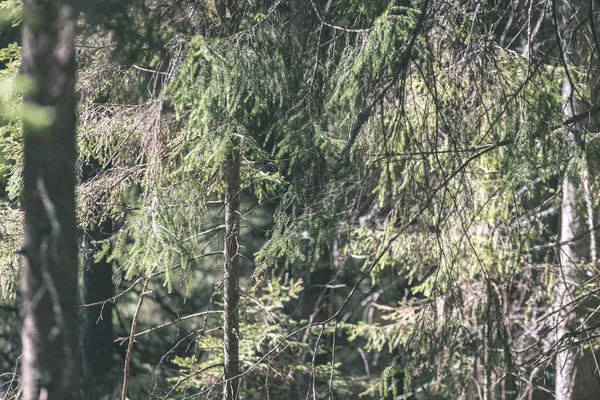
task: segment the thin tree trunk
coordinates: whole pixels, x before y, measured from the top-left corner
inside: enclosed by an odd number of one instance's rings
[[[583,258],[595,262],[596,258],[595,235],[587,230],[593,226],[591,202],[586,172],[581,173],[575,161],[576,149],[571,148],[570,157],[562,183],[562,192],[560,216],[559,255],[560,267],[555,288],[553,309],[557,311],[556,318],[556,340],[559,345],[555,361],[555,400],[572,400],[587,398],[595,398],[600,392],[600,382],[593,352],[585,348],[576,348],[573,344],[574,334],[578,327],[578,317],[587,318],[586,304],[571,304],[575,297],[573,293],[587,277],[587,265],[580,263]],[[565,115],[569,118],[582,112],[582,102],[576,95],[567,76],[563,81],[562,94],[565,101]],[[569,30],[565,29],[563,40],[563,53],[571,54],[570,42],[576,43],[570,35]],[[568,135],[567,143],[576,143],[576,138],[583,131],[577,124]],[[589,246],[584,245],[588,238],[590,241]],[[578,189],[582,180],[584,188]],[[587,210],[588,217],[584,217],[584,210]],[[579,336],[578,342],[584,338]]]
[[[576,320],[576,309],[569,304],[573,299],[573,291],[576,287],[577,281],[577,265],[579,261],[576,241],[581,229],[576,213],[577,199],[577,187],[574,181],[577,172],[574,160],[576,149],[570,148],[568,156],[568,161],[561,186],[562,192],[560,212],[560,230],[558,239],[559,263],[560,263],[555,286],[553,309],[557,311],[556,316],[556,335],[555,339],[559,345],[555,360],[555,400],[571,400],[573,391],[576,369],[575,365],[576,355],[576,350],[572,345],[571,330],[575,328]],[[560,16],[563,24],[562,35],[557,25],[556,30],[561,57],[565,64],[565,76],[562,85],[562,96],[565,104],[564,109],[565,116],[569,118],[579,113],[580,103],[574,91],[567,67],[572,66],[574,45],[571,28],[568,24],[572,12],[570,2],[566,1],[558,4],[553,3],[553,11],[555,20]],[[572,144],[576,139],[573,131],[569,131],[567,143]]]
[[[590,250],[589,246],[585,246],[584,239],[587,232],[587,222],[583,215],[582,193],[577,190],[575,174],[580,171],[575,169],[574,163],[570,163],[562,185],[561,226],[559,239],[560,261],[560,267],[555,290],[554,309],[558,311],[557,318],[556,335],[555,339],[559,344],[555,362],[555,399],[560,400],[572,400],[596,398],[600,393],[600,380],[596,366],[595,355],[590,348],[574,346],[573,340],[581,341],[586,338],[581,335],[575,336],[576,330],[585,327],[579,326],[578,318],[588,321],[590,304],[571,304],[575,298],[574,292],[587,277],[585,264],[581,264],[582,256]]]
[[[237,136],[233,136],[228,149],[225,170],[226,191],[225,224],[225,256],[224,279],[224,338],[223,342],[224,354],[224,374],[225,382],[223,400],[237,400],[239,396],[239,389],[240,379],[236,378],[239,374],[239,242],[240,171],[240,141]]]
[[[580,334],[576,339],[581,342],[587,342],[588,346],[580,346],[576,355],[575,364],[576,369],[573,388],[572,399],[588,399],[600,397],[600,372],[598,369],[598,361],[600,354],[595,348],[593,344],[593,339],[586,339],[586,334]],[[585,223],[580,223],[584,231],[581,235],[585,234],[589,241],[588,246],[581,246],[587,250],[586,258],[592,265],[591,269],[585,264],[578,267],[581,272],[581,276],[580,281],[586,281],[595,269],[597,258],[596,242],[594,229],[593,206],[593,198],[589,183],[588,165],[586,159],[586,163],[582,166],[583,188],[583,199],[585,203]],[[577,329],[586,330],[598,324],[598,318],[590,310],[598,308],[598,299],[592,297],[585,301],[579,305],[576,315],[578,320]]]
[[[492,296],[495,295],[492,291],[491,287],[491,283],[487,283],[485,316],[483,338],[483,353],[483,368],[484,372],[483,393],[483,400],[490,400],[492,397],[492,358],[494,349],[493,342],[493,333],[494,317],[493,315],[494,311],[492,305]]]
[[[577,268],[573,241],[575,237],[575,223],[574,209],[576,198],[575,194],[576,188],[569,174],[573,168],[569,167],[562,183],[562,194],[560,220],[559,253],[560,267],[557,279],[554,298],[554,309],[559,310],[557,314],[556,340],[561,343],[555,362],[555,394],[556,400],[571,400],[574,379],[576,350],[571,345],[570,329],[575,325],[575,310],[568,305],[572,299],[571,292],[574,288],[575,272]]]
[[[596,299],[590,298],[578,304],[568,305],[574,298],[573,293],[585,280],[589,279],[589,266],[580,262],[583,258],[595,264],[597,258],[595,236],[593,229],[593,215],[592,202],[587,173],[577,168],[575,147],[569,153],[571,159],[566,169],[562,184],[561,223],[559,239],[560,267],[555,290],[554,309],[558,310],[556,340],[560,341],[555,364],[555,399],[560,400],[590,399],[600,397],[600,377],[593,347],[581,346],[576,349],[573,345],[574,337],[579,329],[595,324],[594,316],[589,314],[589,310],[598,307]],[[566,0],[562,2],[552,2],[553,14],[561,58],[566,67],[576,66],[584,60],[591,60],[591,65],[586,66],[594,71],[597,67],[598,60],[586,31],[576,28],[586,23],[591,25],[593,16],[593,4],[572,0]],[[565,113],[567,118],[580,114],[594,105],[584,102],[571,85],[577,82],[577,75],[565,67],[565,76],[563,80],[562,95],[565,102]],[[595,132],[597,122],[591,112],[590,117],[572,127],[567,138],[566,143],[585,147],[585,132]],[[598,86],[597,73],[592,72],[586,82],[592,95],[592,101],[597,101]],[[576,337],[577,343],[585,342],[585,336],[581,333]],[[563,26],[558,26],[557,21],[560,17]],[[579,189],[582,180],[584,186]],[[582,325],[579,321],[586,321]]]
[[[23,124],[24,146],[23,194],[22,203],[25,214],[25,239],[23,249],[23,266],[21,282],[22,300],[22,338],[23,346],[22,387],[24,400],[60,400],[81,399],[81,356],[78,321],[78,257],[75,206],[75,161],[76,157],[75,136],[76,127],[75,108],[75,59],[74,40],[76,28],[76,12],[71,1],[24,0],[23,9],[22,48],[22,72],[35,86],[24,97],[24,113]]]
[[[127,400],[127,395],[130,376],[130,367],[133,345],[135,341],[135,336],[138,318],[149,281],[151,277],[146,277],[142,290],[139,297],[136,309],[133,316],[132,321],[126,354],[124,365],[123,374],[123,384],[121,394],[121,400]]]
[[[111,377],[113,366],[113,339],[112,302],[106,302],[102,306],[86,307],[83,312],[84,321],[83,328],[84,396],[86,400],[95,400],[110,393],[114,383]],[[112,227],[109,221],[100,226],[89,229],[84,233],[84,290],[83,295],[85,304],[101,302],[111,298],[114,293],[112,278],[112,265],[104,259],[95,260],[98,250],[95,241],[105,239]]]

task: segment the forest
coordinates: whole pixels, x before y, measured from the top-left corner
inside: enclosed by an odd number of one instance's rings
[[[258,400],[426,400],[571,400],[600,399],[600,266],[596,231],[600,226],[600,0],[0,0],[0,394],[2,400],[185,400],[189,399]]]

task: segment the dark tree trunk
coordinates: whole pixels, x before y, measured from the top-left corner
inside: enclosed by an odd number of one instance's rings
[[[236,377],[239,373],[239,242],[240,175],[240,142],[238,137],[234,136],[231,140],[227,152],[225,171],[226,188],[225,207],[225,257],[224,280],[224,338],[223,342],[224,352],[224,377],[226,382],[224,388],[224,400],[238,400],[240,379]]]
[[[75,206],[75,161],[76,157],[75,136],[75,59],[74,40],[76,29],[76,12],[71,1],[25,0],[23,7],[22,52],[22,74],[30,79],[35,87],[25,95],[23,124],[24,146],[23,194],[22,203],[25,214],[25,237],[23,249],[23,267],[21,280],[23,325],[22,330],[23,353],[22,386],[24,400],[60,400],[81,399],[81,359],[78,312],[78,257]]]
[[[111,376],[113,365],[113,341],[112,302],[108,301],[102,305],[84,308],[83,342],[84,378],[84,394],[86,400],[94,400],[110,393],[113,386]],[[108,221],[100,226],[88,229],[84,234],[84,290],[83,295],[85,304],[101,302],[111,298],[114,294],[112,279],[112,265],[104,259],[95,261],[98,251],[96,242],[107,238],[111,230],[111,223]]]

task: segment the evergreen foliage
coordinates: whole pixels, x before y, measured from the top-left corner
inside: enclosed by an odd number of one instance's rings
[[[128,339],[131,320],[138,319],[139,336],[132,358],[131,398],[214,398],[222,395],[223,315],[224,170],[232,139],[239,140],[242,157],[240,359],[244,398],[398,398],[511,398],[544,395],[557,371],[549,365],[562,340],[554,339],[553,300],[560,274],[561,183],[566,176],[581,186],[588,178],[594,203],[590,210],[581,199],[577,215],[597,212],[597,150],[595,90],[597,60],[590,32],[576,38],[580,58],[565,66],[558,31],[566,29],[555,12],[535,2],[372,1],[200,2],[171,0],[115,2],[107,0],[89,7],[78,38],[80,183],[77,193],[80,230],[111,220],[114,230],[94,257],[113,263],[121,308],[113,313],[119,336]],[[21,156],[20,89],[28,83],[17,82],[17,91],[4,90],[0,99],[3,121],[0,133],[0,243],[0,295],[12,302],[17,294],[21,218],[19,210]],[[587,351],[596,351],[597,267],[588,255],[578,264],[587,276],[572,295],[582,322],[573,332]],[[13,42],[0,51],[2,87],[14,86],[19,47]],[[563,86],[567,75],[571,85],[586,115],[568,116]],[[10,10],[13,23],[19,24],[17,3],[5,1],[0,8]],[[151,298],[137,315],[134,311],[139,295]],[[138,293],[138,283],[151,278],[148,293]],[[588,232],[579,247],[586,248],[595,237]],[[180,321],[181,316],[208,313]]]

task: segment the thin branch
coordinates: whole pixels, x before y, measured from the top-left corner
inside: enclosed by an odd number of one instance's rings
[[[277,0],[270,6],[265,17],[252,26],[251,30],[255,29],[269,19],[274,13],[280,4],[281,4],[282,0]]]
[[[126,355],[124,367],[124,373],[123,386],[121,396],[121,400],[127,400],[127,394],[128,384],[130,373],[130,364],[132,351],[134,340],[137,321],[139,314],[143,301],[144,296],[146,292],[147,287],[151,277],[146,277],[144,283],[142,291],[139,297],[138,303],[133,317],[127,350]]]
[[[183,239],[183,243],[199,237],[215,232],[224,230],[225,229],[225,225],[220,225],[218,226],[217,226],[202,232],[200,232],[185,239]]]
[[[320,21],[326,26],[327,26],[334,29],[349,33],[367,33],[373,30],[373,28],[361,29],[352,29],[346,28],[329,23],[324,20]]]
[[[193,373],[183,377],[181,377],[164,397],[165,399],[169,397],[177,388],[181,383],[194,377],[207,370],[218,367],[222,367],[223,363],[216,363],[207,366]]]
[[[151,73],[157,74],[168,75],[166,72],[153,70],[141,67],[138,66],[134,64],[132,67],[138,70]]]
[[[79,305],[80,308],[94,307],[100,305],[102,306],[109,302],[115,302],[119,298],[123,296],[134,289],[138,284],[146,278],[144,277],[140,277],[128,288],[122,292],[106,300],[97,302]],[[216,255],[222,255],[224,251],[214,251],[189,258],[188,261],[193,261],[193,260]],[[155,277],[167,273],[163,270],[152,273],[148,276],[148,280]],[[181,267],[181,263],[180,263],[170,268],[170,270],[174,270]]]
[[[121,344],[132,337],[136,337],[149,334],[149,333],[163,328],[179,322],[196,317],[211,314],[221,314],[224,312],[221,310],[214,310],[212,311],[207,311],[191,314],[177,319],[148,329],[142,332],[136,333],[132,336],[124,337],[120,337],[114,340],[114,342],[121,342]]]
[[[432,155],[447,154],[468,153],[477,152],[490,147],[490,146],[494,146],[499,147],[508,145],[512,143],[511,141],[504,141],[497,143],[490,143],[483,145],[463,148],[442,150],[420,151],[391,152],[380,156],[373,161],[377,162],[390,157],[407,158],[428,156]]]
[[[316,381],[315,372],[316,368],[315,367],[315,362],[319,344],[326,325],[322,325],[318,336],[316,340],[311,363],[311,372],[309,378],[312,389],[313,396],[313,400],[316,400],[316,396],[315,379]],[[311,392],[311,388],[309,386],[305,400],[308,400],[310,392]]]
[[[315,3],[311,0],[311,4],[314,11],[321,24],[337,30],[349,33],[367,33],[373,30],[373,28],[361,29],[351,29],[332,24],[325,21],[325,15],[322,15],[319,13]],[[324,12],[327,13],[327,8]]]
[[[134,289],[138,284],[146,279],[150,279],[157,276],[165,273],[165,271],[158,271],[160,272],[155,272],[151,274],[147,277],[141,277],[132,283],[132,285],[120,293],[108,299],[101,301],[79,305],[80,308],[84,308],[98,306],[103,306],[109,302],[114,302],[118,299]],[[175,269],[181,267],[177,266],[172,268]]]
[[[332,400],[333,398],[333,379],[335,363],[335,346],[337,331],[337,321],[338,320],[334,321],[334,327],[332,339],[332,353],[330,369],[329,386],[329,399]]]

